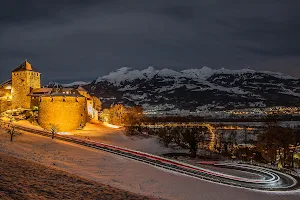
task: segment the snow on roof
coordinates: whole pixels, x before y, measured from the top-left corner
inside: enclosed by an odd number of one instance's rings
[[[2,83],[0,83],[0,88],[3,88],[4,87],[12,84],[12,80],[10,80],[12,79],[8,80]]]

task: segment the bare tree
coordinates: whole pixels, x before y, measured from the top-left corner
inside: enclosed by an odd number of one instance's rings
[[[10,136],[10,141],[12,142],[13,141],[13,137],[16,136],[17,132],[15,131],[15,127],[11,126],[11,128],[9,128],[7,132]]]
[[[158,129],[158,134],[157,132],[159,139],[159,140],[162,144],[168,148],[170,143],[173,141],[175,133],[173,136],[174,129],[176,129],[176,127],[174,128],[169,127],[165,127],[163,128]]]
[[[196,156],[199,144],[204,142],[205,138],[206,127],[173,127],[175,128],[170,127],[166,127],[164,128],[159,130],[159,134],[160,140],[165,146],[168,146],[172,142],[184,149],[188,149],[191,153],[191,157],[195,158]]]
[[[55,125],[51,124],[50,126],[51,136],[53,140],[56,133],[57,133],[58,129]]]

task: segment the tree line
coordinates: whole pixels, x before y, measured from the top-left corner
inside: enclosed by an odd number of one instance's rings
[[[212,117],[192,116],[181,116],[177,115],[179,116],[147,116],[143,118],[143,123],[149,123],[151,124],[161,122],[178,122],[182,123],[187,122],[205,122],[209,121],[210,122],[262,122],[283,121],[300,121],[300,116],[286,115],[276,115],[260,116],[262,117],[257,116],[253,116],[253,117],[249,116],[245,117],[246,116],[241,116],[237,117],[236,114],[226,118],[224,117]]]
[[[130,125],[126,127],[126,133],[131,135],[140,133],[144,134],[157,136],[163,146],[168,147],[175,145],[184,149],[188,149],[191,157],[196,157],[198,149],[214,152],[230,159],[237,159],[247,161],[254,161],[289,168],[294,168],[296,162],[298,167],[300,167],[300,160],[295,158],[296,150],[300,145],[300,128],[281,127],[277,122],[266,122],[262,130],[248,131],[242,131],[230,130],[226,132],[224,131],[215,131],[215,141],[212,147],[208,146],[211,144],[211,134],[206,126],[201,126],[190,127],[186,126],[163,126],[154,128],[148,126]]]
[[[282,167],[294,167],[295,162],[295,156],[296,150],[300,145],[300,129],[298,128],[283,127],[278,124],[278,122],[268,122],[263,132],[258,135],[257,147],[266,161],[267,161],[273,165],[282,165]]]
[[[116,104],[108,108],[103,110],[100,116],[101,120],[108,123],[121,126],[126,126],[130,125],[132,126],[141,125],[142,121],[144,117],[143,113],[143,109],[141,106],[131,107],[125,107],[124,105],[120,104]]]

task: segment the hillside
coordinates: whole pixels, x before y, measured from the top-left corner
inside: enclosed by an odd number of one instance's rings
[[[47,199],[96,199],[123,200],[127,199],[134,200],[151,199],[146,197],[141,196],[92,181],[58,170],[28,161],[10,156],[0,153],[0,199],[2,200]]]
[[[117,70],[105,76],[100,77],[90,83],[83,84],[84,88],[94,95],[100,97],[104,106],[108,106],[113,103],[122,103],[128,105],[141,105],[147,110],[162,110],[166,111],[171,110],[175,111],[177,110],[198,111],[229,109],[258,108],[277,106],[300,106],[300,79],[279,73],[264,71],[257,71],[248,69],[236,70],[221,69],[215,70],[205,67],[198,69],[192,69],[180,71],[180,72],[169,69],[158,70],[152,67],[142,70],[138,70],[125,67]]]

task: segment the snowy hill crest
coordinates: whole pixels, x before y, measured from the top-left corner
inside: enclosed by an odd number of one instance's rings
[[[191,78],[195,78],[205,80],[212,76],[214,74],[238,75],[249,74],[261,73],[269,75],[278,78],[296,80],[297,78],[291,76],[276,72],[264,71],[257,71],[249,69],[233,70],[226,69],[224,68],[216,70],[210,68],[205,66],[200,69],[191,69],[185,70],[178,72],[171,69],[163,68],[165,69],[158,70],[151,66],[143,70],[139,70],[127,67],[123,67],[104,76],[100,77],[96,80],[96,84],[102,81],[108,81],[115,84],[119,85],[120,83],[128,81],[132,81],[136,79],[150,79],[157,75],[162,77]]]
[[[128,105],[141,105],[149,110],[153,109],[164,110],[183,110],[194,111],[206,109],[212,110],[225,109],[278,106],[300,106],[300,79],[287,75],[281,73],[265,71],[257,71],[249,69],[235,70],[223,69],[225,68],[215,70],[207,67],[203,67],[199,69],[191,69],[180,71],[175,71],[171,69],[157,69],[150,67],[140,70],[127,67],[123,67],[104,76],[100,77],[92,82],[83,86],[86,89],[92,94],[101,98],[104,106],[108,106],[113,103],[122,103]]]

